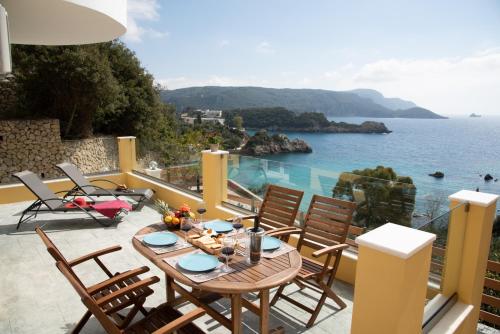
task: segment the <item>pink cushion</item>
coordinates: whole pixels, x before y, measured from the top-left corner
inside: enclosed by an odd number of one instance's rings
[[[93,205],[92,206],[93,210],[94,209],[101,214],[109,218],[114,218],[117,213],[121,210],[123,209],[128,211],[132,211],[132,206],[127,202],[120,200],[111,200],[113,201],[100,202]]]

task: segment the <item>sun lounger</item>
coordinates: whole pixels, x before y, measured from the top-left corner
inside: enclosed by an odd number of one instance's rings
[[[82,192],[91,197],[112,196],[116,198],[122,196],[132,197],[138,203],[134,206],[134,210],[139,210],[143,207],[144,203],[154,195],[154,191],[150,189],[124,189],[118,184],[112,181],[104,179],[98,179],[89,181],[77,167],[73,164],[65,162],[55,166],[62,171],[66,176],[72,180],[75,186],[72,190]],[[105,182],[113,184],[116,189],[106,189],[91,183],[93,182]]]
[[[21,216],[17,225],[17,229],[19,229],[20,225],[30,219],[35,218],[39,212],[75,212],[84,213],[98,223],[104,226],[110,226],[115,220],[100,219],[89,211],[96,211],[92,203],[88,203],[75,200],[71,200],[63,198],[57,196],[57,194],[62,192],[55,193],[34,173],[28,170],[13,174],[13,176],[20,180],[38,199],[23,211]],[[119,201],[123,203],[113,203],[116,204],[120,204],[124,210],[117,210],[123,212],[124,212],[131,208],[129,204],[123,201]]]

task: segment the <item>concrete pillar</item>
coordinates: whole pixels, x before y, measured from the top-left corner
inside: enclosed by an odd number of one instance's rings
[[[376,334],[406,334],[421,333],[423,315],[432,248],[432,244],[437,236],[433,234],[390,223],[388,223],[357,238],[356,242],[359,246],[358,261],[357,263],[351,334],[363,334],[367,333]]]
[[[203,198],[207,206],[207,212],[223,203],[222,202],[227,200],[227,167],[229,152],[220,150],[216,152],[212,152],[209,150],[204,150],[202,154]]]
[[[119,160],[119,166],[122,173],[132,172],[131,171],[136,168],[137,159],[136,158],[136,143],[135,141],[136,137],[132,136],[127,136],[125,137],[117,137],[118,142]]]
[[[476,333],[476,328],[479,316],[484,281],[492,233],[493,222],[496,212],[497,195],[483,193],[472,191],[462,190],[450,196],[451,208],[455,207],[461,203],[468,203],[468,211],[463,206],[451,219],[447,244],[446,261],[443,280],[443,294],[449,295],[457,291],[459,302],[473,306],[472,312],[461,327],[460,333]]]

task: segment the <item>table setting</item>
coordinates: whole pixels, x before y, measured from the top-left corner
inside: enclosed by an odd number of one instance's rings
[[[153,224],[139,230],[132,239],[134,248],[164,272],[166,278],[167,302],[175,304],[180,296],[203,308],[215,319],[234,333],[241,333],[241,314],[243,306],[260,316],[268,314],[270,305],[269,300],[270,289],[291,281],[298,273],[302,263],[299,252],[293,247],[279,239],[265,235],[265,230],[259,226],[259,219],[255,218],[253,226],[244,229],[241,217],[237,217],[230,222],[220,219],[204,221],[196,218],[187,205],[183,205],[179,212],[171,210],[164,205],[163,207],[169,217],[160,224]],[[219,296],[225,296],[231,299],[231,319],[221,314],[208,303],[201,300],[192,292],[201,292],[214,293]],[[258,303],[247,300],[244,295],[249,292],[258,292],[260,296]],[[267,333],[268,321],[265,316],[260,324],[260,332]]]

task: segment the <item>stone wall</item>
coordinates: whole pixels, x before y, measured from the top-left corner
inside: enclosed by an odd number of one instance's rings
[[[33,171],[43,178],[50,178],[62,175],[53,165],[65,161],[74,163],[85,173],[93,173],[114,170],[118,169],[118,150],[116,138],[112,137],[101,137],[81,140],[61,141],[59,121],[54,119],[47,119],[43,120],[18,120],[0,121],[0,183],[8,183],[17,181],[10,175],[26,169]]]
[[[114,137],[97,137],[95,138],[79,140],[63,141],[62,143],[64,160],[72,163],[79,167],[82,172],[86,173],[106,172],[119,169],[118,162],[118,152],[117,139]]]

